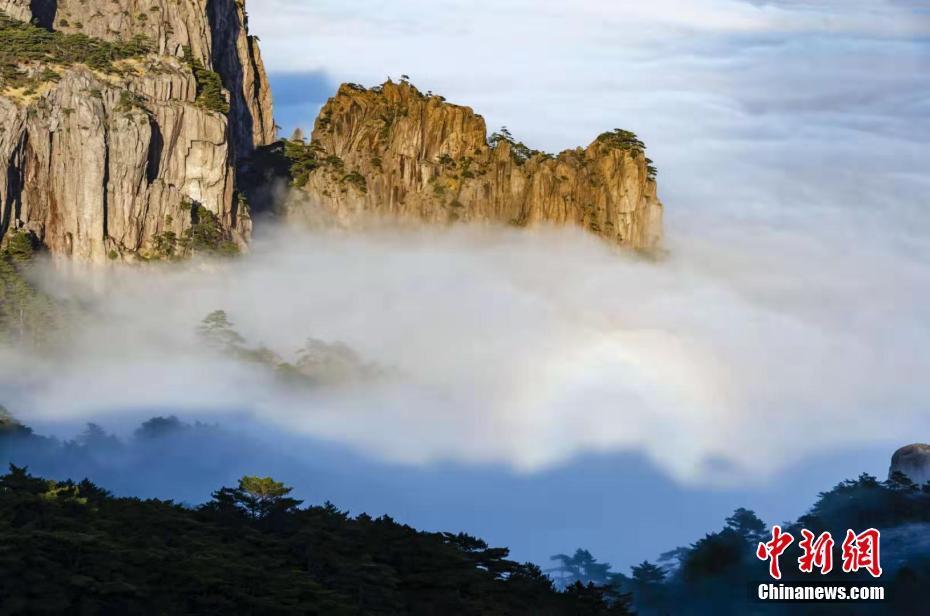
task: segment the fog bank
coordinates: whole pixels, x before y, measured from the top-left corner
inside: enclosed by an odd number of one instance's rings
[[[60,355],[39,358],[5,348],[0,356],[0,396],[26,423],[74,425],[91,419],[110,426],[151,416],[153,408],[188,418],[244,418],[349,447],[375,459],[417,465],[442,461],[503,464],[531,473],[591,452],[640,451],[678,480],[696,483],[754,483],[805,457],[864,444],[911,442],[927,426],[926,388],[918,376],[928,373],[930,333],[923,309],[930,283],[930,267],[911,249],[881,240],[849,252],[847,239],[798,228],[759,232],[752,224],[735,221],[711,234],[669,237],[669,255],[656,263],[616,250],[577,231],[548,229],[529,231],[476,227],[444,229],[374,229],[353,233],[273,228],[257,238],[252,255],[228,262],[86,271],[46,268],[40,280],[51,293],[79,300],[85,314]],[[201,319],[222,308],[246,341],[265,346],[287,360],[310,338],[343,343],[380,369],[378,376],[309,387],[286,387],[270,368],[212,350],[196,333]]]

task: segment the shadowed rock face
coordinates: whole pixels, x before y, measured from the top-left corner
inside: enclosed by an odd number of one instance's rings
[[[930,445],[924,444],[912,444],[899,449],[893,455],[889,472],[889,477],[896,472],[902,473],[917,485],[922,485],[930,481]]]
[[[60,33],[79,33],[121,46],[144,36],[147,52],[118,60],[104,70],[90,61],[59,62],[56,57],[23,63],[17,76],[0,80],[0,159],[5,173],[0,174],[0,240],[6,241],[13,232],[29,232],[54,255],[95,262],[172,256],[183,250],[181,245],[197,221],[197,212],[209,211],[227,240],[244,246],[250,239],[251,223],[247,206],[236,196],[235,164],[274,139],[270,92],[255,39],[248,36],[244,3],[233,0],[109,0],[105,2],[0,0],[0,11],[23,22],[33,20]],[[213,93],[212,103],[203,101],[205,86]]]
[[[485,120],[468,108],[446,103],[442,97],[425,95],[408,83],[390,83],[371,89],[346,84],[323,108],[314,128],[310,154],[315,160],[313,170],[295,179],[305,198],[292,200],[287,216],[350,225],[370,214],[439,223],[475,221],[495,222],[524,226],[542,223],[577,225],[618,244],[642,250],[656,249],[661,239],[663,208],[657,197],[654,173],[643,146],[631,133],[616,131],[602,135],[588,147],[568,150],[555,156],[530,150],[507,135],[495,135],[489,142]]]

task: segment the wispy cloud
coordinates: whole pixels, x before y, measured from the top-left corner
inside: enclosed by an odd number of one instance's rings
[[[326,0],[312,3],[268,0],[252,7],[253,29],[265,36],[264,46],[273,70],[324,71],[334,80],[372,84],[406,72],[422,87],[442,93],[455,102],[474,106],[494,128],[504,125],[533,146],[556,150],[590,142],[600,131],[619,126],[637,131],[652,148],[663,174],[662,189],[682,192],[671,183],[694,181],[694,167],[711,163],[721,170],[736,157],[771,156],[771,140],[785,142],[782,164],[790,165],[812,146],[829,151],[833,167],[858,166],[863,147],[894,163],[871,166],[874,173],[921,173],[910,144],[930,139],[930,98],[930,15],[917,3],[878,0],[767,2],[732,0],[664,0],[657,2],[469,2],[365,2],[349,5]],[[301,121],[289,112],[285,125],[312,126],[312,112]],[[711,207],[709,202],[692,200],[678,208]],[[678,166],[686,152],[688,166]]]
[[[45,362],[18,354],[0,356],[0,392],[29,421],[113,420],[138,410],[167,409],[184,416],[246,416],[290,431],[341,443],[381,459],[411,464],[451,461],[474,464],[502,463],[527,472],[557,465],[589,452],[641,451],[672,475],[689,482],[757,481],[804,457],[865,443],[910,441],[926,422],[925,389],[930,331],[924,315],[930,280],[926,262],[901,247],[863,242],[859,251],[849,253],[845,237],[816,230],[836,228],[844,221],[821,215],[813,232],[793,228],[778,232],[731,220],[706,237],[673,238],[669,260],[651,264],[614,251],[593,238],[568,231],[517,232],[487,229],[381,231],[347,234],[280,232],[262,239],[247,260],[201,268],[109,273],[89,286],[85,280],[50,273],[49,286],[82,297],[92,314],[64,356]],[[193,334],[200,318],[216,308],[224,308],[245,336],[290,357],[307,337],[346,342],[365,359],[385,368],[382,378],[309,391],[283,389],[266,369],[214,355]]]

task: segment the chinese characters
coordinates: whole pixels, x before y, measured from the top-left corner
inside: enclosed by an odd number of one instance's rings
[[[846,573],[853,573],[864,570],[877,579],[883,574],[880,562],[880,531],[871,528],[858,534],[852,530],[848,530],[841,547],[842,571]],[[797,543],[803,554],[797,559],[799,571],[803,573],[812,573],[816,568],[823,575],[830,573],[834,567],[833,554],[835,542],[830,532],[824,532],[818,536],[806,529],[801,529],[802,539]],[[769,572],[772,578],[777,580],[782,578],[780,559],[795,539],[791,533],[782,531],[781,526],[775,525],[772,530],[772,540],[758,543],[756,555],[760,560],[769,561]]]

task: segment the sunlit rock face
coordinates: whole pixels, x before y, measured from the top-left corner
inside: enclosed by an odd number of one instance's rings
[[[304,173],[295,178],[304,198],[294,198],[288,208],[288,217],[349,225],[371,215],[436,223],[465,222],[495,222],[521,226],[537,224],[578,225],[617,244],[643,250],[654,250],[661,241],[663,208],[657,196],[655,171],[634,134],[623,131],[607,132],[588,146],[552,155],[531,150],[508,135],[495,135],[489,140],[485,120],[470,108],[449,104],[442,97],[422,93],[410,84],[389,82],[370,90],[354,84],[344,85],[323,108],[315,124],[312,140],[304,157]]]
[[[245,0],[112,0],[89,3],[85,0],[58,0],[52,27],[63,32],[80,33],[107,41],[126,41],[140,35],[152,43],[155,55],[183,57],[185,48],[206,67],[219,73],[230,97],[229,123],[232,143],[240,156],[249,153],[255,146],[269,144],[275,139],[271,94],[257,40],[248,34],[248,20]],[[32,0],[33,12],[41,11],[41,3]]]
[[[111,62],[101,61],[93,49],[81,47],[67,57],[56,51],[41,59],[23,59],[16,72],[0,76],[0,160],[6,173],[0,174],[0,237],[5,243],[13,233],[28,233],[54,255],[95,262],[175,256],[198,219],[198,212],[215,220],[225,240],[243,246],[250,240],[251,222],[247,205],[237,194],[235,166],[257,147],[275,140],[270,91],[255,38],[248,36],[244,2],[231,0],[114,0],[106,2],[0,0],[1,17],[33,22],[61,34],[82,34],[115,45],[120,54]]]
[[[898,471],[918,485],[922,485],[930,481],[930,445],[924,444],[913,444],[901,448],[895,452],[892,458],[889,477]]]
[[[33,11],[31,6],[32,0],[0,0],[0,10],[11,17],[18,20],[27,21],[33,19]]]

